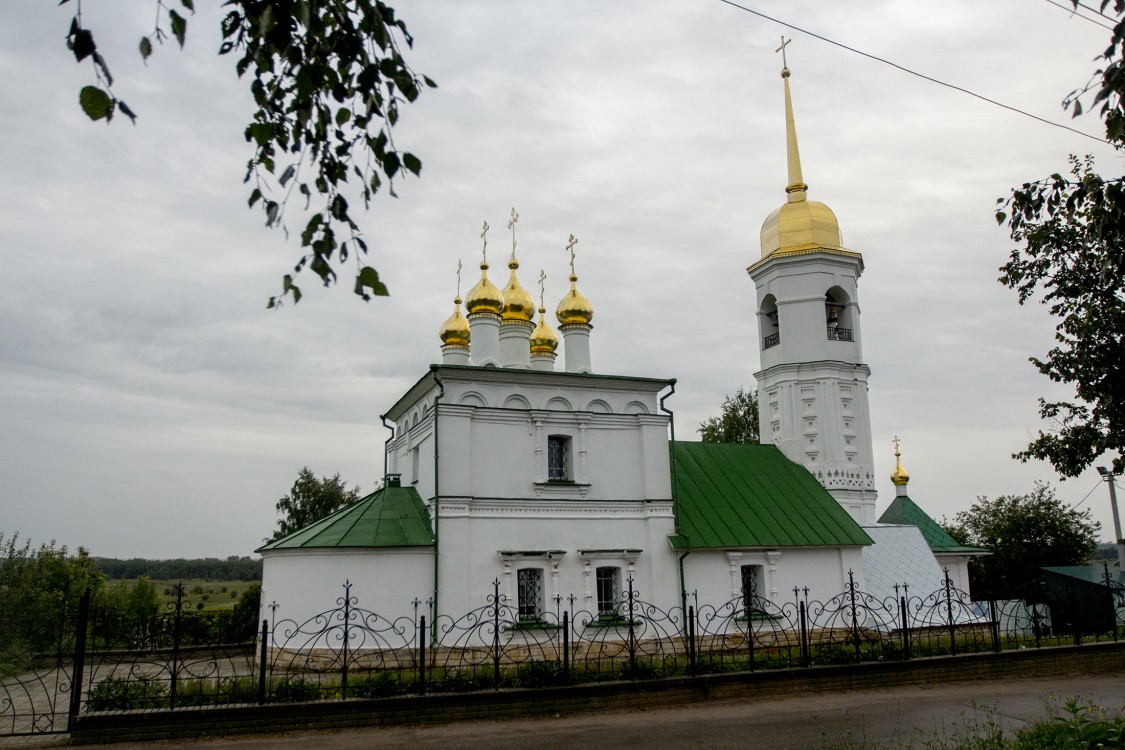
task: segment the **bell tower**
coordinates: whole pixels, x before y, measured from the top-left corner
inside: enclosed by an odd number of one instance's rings
[[[761,370],[754,374],[758,382],[760,434],[762,443],[774,443],[792,460],[805,466],[858,522],[874,522],[876,497],[867,383],[870,372],[862,357],[858,280],[864,268],[861,254],[843,248],[838,222],[828,205],[809,200],[801,169],[785,50],[788,40],[782,39],[784,96],[787,140],[788,179],[786,202],[766,219],[761,228],[761,258],[747,269],[756,286]]]

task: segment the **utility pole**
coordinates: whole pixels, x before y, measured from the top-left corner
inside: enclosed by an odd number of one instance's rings
[[[1103,466],[1098,466],[1098,471],[1109,487],[1110,500],[1115,532],[1115,545],[1117,549],[1118,557],[1119,570],[1125,570],[1125,545],[1122,544],[1122,533],[1115,489],[1115,474],[1110,470]]]

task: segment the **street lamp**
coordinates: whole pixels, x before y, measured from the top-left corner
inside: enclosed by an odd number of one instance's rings
[[[1103,480],[1107,482],[1109,488],[1111,507],[1115,532],[1115,544],[1118,554],[1119,569],[1125,570],[1125,545],[1122,544],[1122,534],[1115,489],[1115,474],[1110,470],[1103,466],[1098,466],[1097,469]]]

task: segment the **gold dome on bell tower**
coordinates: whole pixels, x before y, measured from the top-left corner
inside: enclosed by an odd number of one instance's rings
[[[783,39],[780,50],[783,54],[783,68],[781,73],[784,83],[787,144],[788,179],[786,203],[769,215],[762,226],[760,236],[762,259],[776,253],[798,252],[821,249],[832,251],[843,251],[842,238],[837,219],[831,209],[825,204],[808,200],[807,195],[808,186],[804,183],[797,140],[789,80],[790,72],[784,60],[784,48],[789,42]]]

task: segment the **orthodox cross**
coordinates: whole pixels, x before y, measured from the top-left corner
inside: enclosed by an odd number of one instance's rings
[[[487,263],[486,257],[487,239],[486,235],[490,228],[486,220],[482,223],[482,228],[481,237],[483,242],[482,253],[482,263]]]
[[[574,247],[578,240],[574,236],[573,234],[570,234],[566,249],[570,255],[570,261],[571,275],[574,275],[574,259],[575,255],[574,251]]]
[[[783,34],[781,37],[781,45],[774,52],[781,52],[783,56],[783,67],[787,67],[785,48],[792,41],[791,39],[787,40],[785,38]]]
[[[512,258],[515,259],[516,247],[515,225],[518,220],[519,216],[513,206],[511,211],[511,215],[506,227],[512,230]]]
[[[456,295],[459,299],[460,295],[460,287],[461,279],[462,263],[459,258],[458,263],[456,277],[457,275],[457,291]]]
[[[544,270],[542,268],[539,275],[540,297],[540,306],[541,308],[545,307],[544,302],[544,292],[546,275]]]
[[[899,451],[900,441],[897,435],[895,435],[892,441],[894,445],[895,449],[895,455],[899,457]]]

